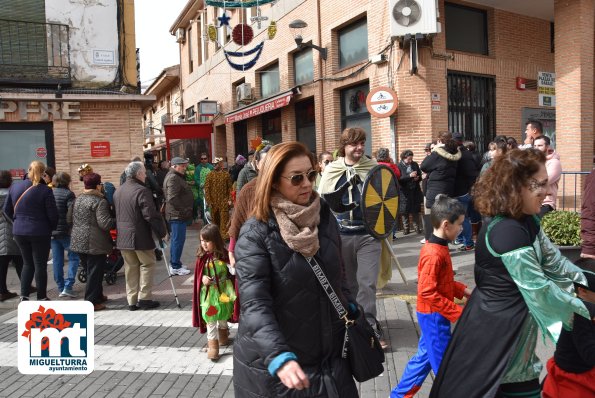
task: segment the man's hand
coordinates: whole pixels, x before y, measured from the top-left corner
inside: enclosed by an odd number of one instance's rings
[[[295,389],[300,390],[311,387],[310,386],[309,380],[303,371],[301,367],[295,360],[292,360],[287,362],[277,371],[277,375],[285,386],[290,389]]]

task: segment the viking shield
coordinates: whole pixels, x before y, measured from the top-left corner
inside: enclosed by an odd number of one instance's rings
[[[383,239],[389,236],[392,232],[397,221],[399,193],[397,177],[391,169],[384,165],[377,165],[368,174],[363,184],[362,199],[360,204],[363,217],[364,224],[368,232],[377,239]]]

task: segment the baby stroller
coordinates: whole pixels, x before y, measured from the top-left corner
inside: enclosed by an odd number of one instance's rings
[[[106,260],[104,266],[104,279],[108,285],[112,285],[116,283],[117,277],[117,272],[124,266],[124,261],[122,256],[119,250],[115,247],[115,243],[117,236],[117,230],[113,228],[110,232],[111,237],[114,242],[114,246],[111,252],[107,255]],[[87,279],[87,273],[86,269],[79,268],[77,274],[77,279],[82,283],[86,283]]]

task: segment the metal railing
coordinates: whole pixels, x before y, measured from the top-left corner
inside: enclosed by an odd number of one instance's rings
[[[582,191],[584,187],[584,178],[591,172],[575,171],[562,172],[560,181],[558,185],[558,210],[571,210],[580,213],[582,201]]]
[[[0,82],[16,84],[51,84],[70,83],[71,77],[69,35],[69,26],[63,24],[30,22],[0,19]]]

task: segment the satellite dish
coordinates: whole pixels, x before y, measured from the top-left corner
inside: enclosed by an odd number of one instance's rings
[[[399,25],[404,26],[409,26],[414,24],[420,20],[421,14],[421,9],[418,3],[414,0],[402,0],[395,4],[393,11],[393,18]]]

